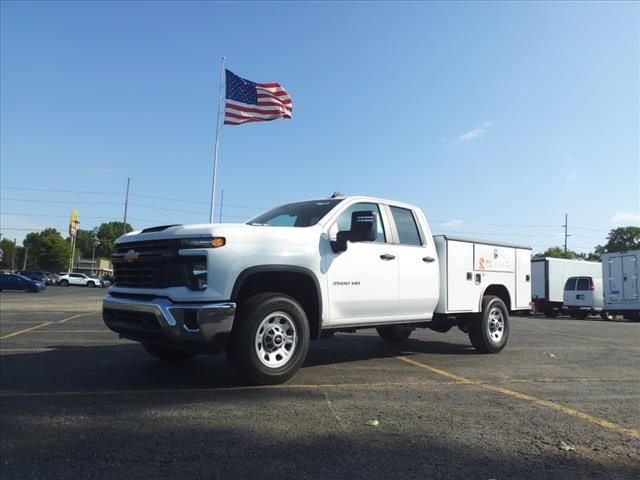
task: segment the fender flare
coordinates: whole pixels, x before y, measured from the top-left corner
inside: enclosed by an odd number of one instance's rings
[[[277,265],[267,265],[253,266],[245,269],[236,278],[231,294],[231,301],[236,301],[243,285],[247,279],[256,274],[267,273],[292,273],[301,274],[313,281],[316,289],[318,312],[318,333],[322,330],[323,316],[322,292],[319,281],[314,272],[309,269],[303,267],[288,265]]]

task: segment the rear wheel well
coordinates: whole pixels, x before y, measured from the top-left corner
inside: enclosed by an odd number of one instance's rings
[[[320,299],[318,287],[311,274],[295,271],[264,271],[251,273],[238,281],[231,299],[239,304],[255,294],[266,292],[276,292],[288,295],[295,299],[302,307],[308,317],[311,338],[319,338],[321,323],[321,312]]]
[[[482,296],[495,296],[499,298],[503,301],[506,306],[508,311],[511,311],[511,301],[509,293],[506,287],[502,285],[493,284],[488,287],[487,288]]]

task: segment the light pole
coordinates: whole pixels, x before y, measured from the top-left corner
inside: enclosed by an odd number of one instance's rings
[[[91,273],[92,276],[94,272],[95,260],[95,249],[97,245],[101,243],[97,237],[94,237],[93,249],[92,254]]]

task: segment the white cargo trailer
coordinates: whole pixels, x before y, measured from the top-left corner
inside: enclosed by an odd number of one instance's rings
[[[632,321],[640,321],[640,284],[639,280],[640,270],[640,250],[626,252],[606,253],[602,255],[602,270],[604,290],[604,308],[611,314],[619,314]]]
[[[545,257],[531,260],[532,286],[532,299],[536,312],[542,312],[549,317],[554,317],[561,313],[563,307],[564,287],[568,277],[587,276],[597,279],[602,279],[602,267],[600,262]]]

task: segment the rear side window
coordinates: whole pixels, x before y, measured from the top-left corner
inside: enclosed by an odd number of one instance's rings
[[[411,210],[393,206],[390,207],[398,233],[400,244],[420,246],[422,245],[417,225]]]
[[[576,283],[577,279],[575,278],[569,278],[566,283],[565,286],[564,290],[566,291],[570,291],[575,290]]]
[[[589,290],[590,288],[590,283],[588,278],[579,278],[577,282],[577,290]]]

